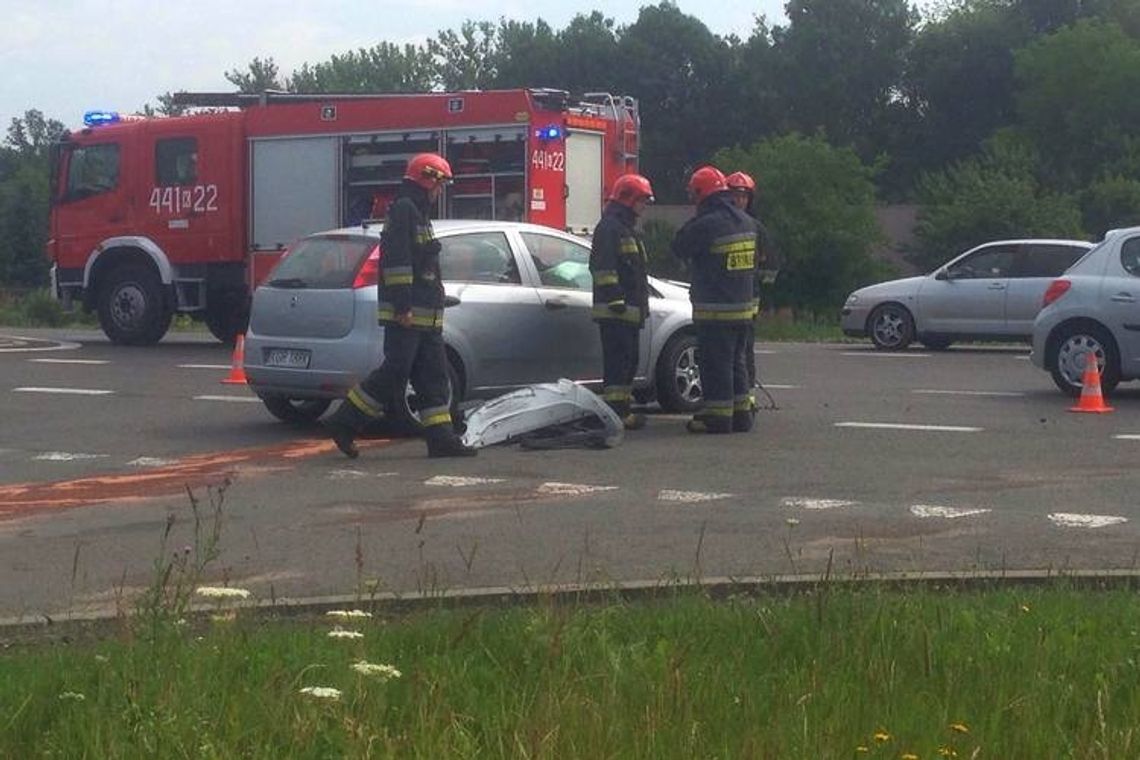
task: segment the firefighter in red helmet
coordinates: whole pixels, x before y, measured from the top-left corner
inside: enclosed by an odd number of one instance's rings
[[[697,331],[703,401],[701,410],[687,425],[688,431],[696,433],[715,433],[744,432],[752,428],[755,404],[752,399],[744,357],[748,326],[752,321],[758,227],[755,221],[736,206],[724,175],[716,167],[704,166],[693,172],[688,183],[690,197],[697,207],[695,215],[676,233],[672,245],[674,254],[687,263],[691,277],[690,297]]]
[[[379,283],[378,321],[384,326],[384,353],[381,365],[350,391],[327,423],[331,436],[342,453],[353,459],[359,454],[354,439],[371,422],[383,416],[389,403],[404,403],[405,388],[410,380],[421,402],[419,413],[430,457],[473,456],[477,451],[464,445],[454,430],[449,405],[449,384],[442,332],[445,298],[439,262],[441,247],[433,232],[429,216],[445,184],[452,179],[451,167],[445,159],[435,153],[423,153],[410,158],[400,190],[389,209],[381,237],[383,265]]]
[[[635,224],[647,205],[655,199],[649,179],[639,174],[624,174],[616,180],[601,218],[594,230],[589,265],[593,281],[593,319],[599,324],[603,353],[603,398],[622,420],[626,429],[637,429],[645,425],[645,416],[631,413],[632,384],[637,369],[640,332],[647,318],[649,309],[647,255]]]

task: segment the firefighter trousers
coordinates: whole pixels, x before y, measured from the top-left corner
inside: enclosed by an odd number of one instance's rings
[[[418,397],[420,420],[429,433],[435,428],[444,425],[449,432],[453,426],[449,406],[450,386],[447,372],[446,355],[441,332],[384,324],[384,356],[380,366],[366,377],[358,386],[369,406],[378,411],[389,403],[401,403],[409,379]],[[358,400],[350,392],[349,399],[360,406]]]
[[[743,345],[745,366],[747,370],[749,388],[754,388],[757,384],[757,365],[755,351],[755,321],[750,321],[746,326],[746,333],[745,340]]]
[[[623,419],[630,414],[632,399],[632,384],[636,373],[638,357],[640,326],[613,320],[599,321],[603,358],[603,400]]]
[[[754,407],[745,358],[747,351],[752,349],[747,344],[749,330],[747,323],[697,323],[699,362],[703,402],[700,414],[709,432],[745,431],[751,428]]]

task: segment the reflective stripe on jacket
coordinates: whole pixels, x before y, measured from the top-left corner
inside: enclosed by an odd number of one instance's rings
[[[642,325],[648,316],[649,306],[647,271],[647,254],[640,236],[635,228],[636,216],[629,208],[620,203],[609,202],[594,231],[589,265],[593,281],[593,301],[592,318],[597,321],[619,321]]]
[[[378,319],[381,323],[397,324],[396,315],[411,311],[413,328],[438,331],[442,329],[444,294],[439,261],[440,245],[433,232],[429,215],[430,203],[426,190],[406,180],[397,198],[389,208],[382,235],[381,275],[378,285]]]
[[[757,249],[758,225],[753,219],[733,205],[727,193],[717,193],[699,204],[696,215],[676,233],[672,245],[673,253],[687,263],[691,277],[690,299],[693,305],[694,322],[730,323],[750,322],[755,314],[755,281],[758,262]]]

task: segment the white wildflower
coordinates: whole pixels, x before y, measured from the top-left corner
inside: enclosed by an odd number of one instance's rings
[[[796,518],[787,518],[785,522],[790,527],[794,527],[798,525],[800,521]]]
[[[358,631],[335,628],[333,630],[329,631],[327,635],[331,638],[354,639],[360,639],[364,637],[364,634]]]
[[[85,695],[82,693],[70,691],[65,691],[58,695],[58,699],[62,700],[81,701],[85,701]]]
[[[372,618],[372,613],[356,609],[351,610],[331,610],[326,613],[327,616],[339,618]]]
[[[330,687],[304,687],[300,689],[300,693],[308,695],[319,699],[338,700],[341,698],[342,692],[338,689]]]
[[[102,663],[108,662],[110,658],[105,655],[100,654],[96,654],[94,657],[95,661]]]
[[[229,598],[237,598],[244,599],[250,597],[250,592],[246,589],[226,587],[217,587],[204,586],[196,588],[196,593],[201,596],[220,599]]]
[[[385,664],[376,664],[361,660],[351,665],[352,669],[364,675],[376,677],[383,681],[400,678],[403,674],[393,666]]]

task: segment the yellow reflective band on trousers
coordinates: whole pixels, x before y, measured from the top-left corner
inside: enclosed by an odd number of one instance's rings
[[[591,313],[592,317],[596,320],[610,320],[624,322],[628,322],[634,324],[640,324],[641,320],[641,311],[640,307],[632,306],[627,305],[625,311],[621,313],[617,313],[609,309],[608,305],[597,305],[592,308]],[[623,303],[620,301],[613,303]]]
[[[431,427],[446,424],[450,424],[452,420],[449,408],[445,406],[441,407],[434,407],[421,410],[420,415],[421,423],[426,427]]]
[[[376,418],[383,415],[383,406],[376,401],[359,387],[354,387],[347,393],[347,399],[352,405],[365,414],[370,417]]]
[[[593,274],[593,282],[595,286],[601,286],[616,285],[619,281],[617,272],[614,270],[599,270]]]
[[[428,309],[421,307],[412,307],[412,326],[426,328],[441,328],[443,323],[443,313],[441,309]],[[380,303],[378,310],[378,320],[386,322],[397,323],[396,314],[390,303]]]
[[[738,396],[734,401],[734,411],[751,411],[756,408],[756,403],[754,397],[750,394],[743,396]]]
[[[717,401],[707,400],[702,404],[701,415],[720,417],[731,417],[734,411],[734,405],[732,401]]]
[[[710,321],[717,322],[740,321],[751,321],[754,314],[752,302],[721,304],[693,304],[693,321]]]
[[[602,399],[608,402],[613,401],[618,402],[625,401],[631,398],[632,390],[632,386],[606,386],[603,389]]]

